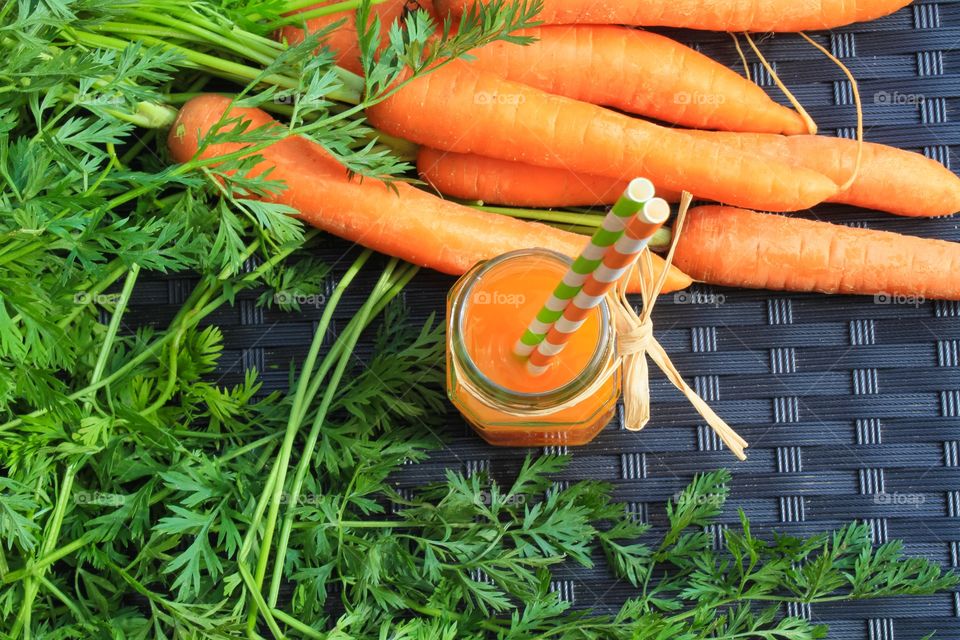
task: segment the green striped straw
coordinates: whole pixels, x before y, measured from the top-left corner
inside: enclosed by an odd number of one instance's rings
[[[628,221],[641,209],[644,204],[655,196],[655,188],[652,182],[643,178],[636,178],[629,183],[623,194],[613,206],[611,210],[566,274],[514,347],[514,353],[520,357],[528,357],[544,339],[555,322],[561,318],[565,309],[581,290],[588,276],[599,267],[608,248],[616,243],[624,233]]]

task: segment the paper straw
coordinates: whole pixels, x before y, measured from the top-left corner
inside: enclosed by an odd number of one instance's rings
[[[515,346],[514,353],[521,357],[528,357],[543,340],[554,323],[561,318],[564,310],[581,290],[588,276],[599,267],[607,249],[613,245],[623,236],[627,223],[634,218],[643,205],[655,196],[655,187],[648,179],[638,178],[631,181],[624,192],[604,219],[602,226],[598,228],[581,254],[575,261]]]
[[[527,366],[529,374],[539,375],[545,372],[552,358],[561,352],[575,331],[581,327],[591,311],[600,304],[606,295],[616,284],[619,279],[630,271],[650,239],[669,217],[671,208],[667,202],[659,198],[655,198],[643,204],[640,211],[628,221],[625,233],[611,246],[607,248],[599,264],[585,279],[580,290],[564,309],[559,319],[549,328],[545,337],[530,354]]]

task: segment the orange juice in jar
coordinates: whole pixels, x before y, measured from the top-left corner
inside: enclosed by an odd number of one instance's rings
[[[517,341],[572,263],[566,256],[545,250],[525,250],[508,253],[475,266],[452,287],[447,300],[447,395],[473,428],[490,444],[504,446],[579,445],[590,441],[612,420],[620,392],[620,372],[613,367],[616,357],[611,311],[605,301],[591,310],[583,326],[572,335],[564,350],[553,358],[544,374],[535,377],[527,371],[525,360],[512,353]]]

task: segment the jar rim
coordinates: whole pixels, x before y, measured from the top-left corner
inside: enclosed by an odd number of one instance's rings
[[[611,321],[611,312],[606,299],[602,300],[598,308],[601,315],[600,334],[597,346],[591,358],[581,371],[567,383],[554,389],[543,392],[521,392],[510,389],[494,381],[479,368],[469,353],[463,340],[465,319],[473,288],[486,273],[508,261],[525,257],[544,257],[560,263],[566,268],[574,263],[568,256],[551,250],[537,248],[511,251],[476,265],[468,274],[470,280],[457,291],[451,302],[451,315],[448,330],[455,330],[451,337],[454,357],[475,388],[486,396],[483,400],[518,409],[556,405],[570,400],[588,388],[598,374],[602,372],[613,351],[614,337]]]

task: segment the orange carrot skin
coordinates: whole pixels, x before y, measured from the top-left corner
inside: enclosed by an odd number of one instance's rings
[[[892,13],[910,4],[911,0],[820,0],[816,2],[795,0],[543,0],[543,9],[535,18],[545,24],[614,24],[640,26],[659,26],[721,31],[788,32],[830,29],[854,23],[872,20]],[[452,11],[457,16],[478,0],[435,0],[435,6],[442,16]],[[491,0],[479,0],[486,3]]]
[[[393,184],[395,191],[379,180],[349,178],[345,169],[319,145],[305,138],[294,136],[279,141],[259,152],[263,159],[253,170],[254,176],[270,169],[270,179],[285,182],[286,189],[270,199],[300,211],[300,217],[309,224],[377,251],[449,274],[462,274],[476,263],[513,250],[538,247],[549,249],[571,256],[576,256],[585,244],[585,237],[540,224],[524,222],[504,216],[482,212],[441,199],[404,183]],[[229,106],[229,98],[210,94],[193,98],[183,106],[168,138],[168,145],[175,161],[185,162],[196,156],[201,137],[212,128]],[[276,123],[266,112],[251,108],[233,108],[229,115],[251,121],[251,128]],[[200,157],[213,158],[241,150],[246,146],[240,143],[223,143],[207,147]],[[665,290],[673,291],[689,286],[690,278],[672,267]],[[630,288],[636,292],[639,282],[635,275]],[[658,273],[664,266],[663,260],[655,258]]]
[[[511,80],[524,83],[549,92],[692,128],[793,134],[808,133],[807,126],[797,112],[776,103],[757,85],[695,50],[661,35],[625,27],[601,25],[549,26],[522,31],[517,34],[537,38],[536,42],[526,46],[498,41],[472,51],[473,64]]]
[[[625,190],[628,182],[614,178],[576,173],[567,170],[543,167],[471,154],[459,154],[420,146],[417,161],[418,172],[421,178],[442,194],[468,200],[480,200],[486,203],[520,207],[552,207],[597,206],[614,203]],[[671,202],[679,202],[679,194],[658,189],[657,195]]]
[[[487,203],[523,207],[583,206],[615,200],[623,191],[627,182],[614,178],[588,175],[468,154],[459,154],[421,147],[418,154],[417,166],[420,177],[442,194],[463,199],[481,200]]]
[[[939,163],[920,154],[874,143],[864,143],[862,164],[856,180],[850,188],[832,197],[830,201],[888,212],[903,216],[930,217],[950,215],[960,210],[960,178]],[[857,142],[853,140],[809,135],[784,137],[780,135],[690,131],[691,135],[732,146],[749,153],[784,162],[791,162],[826,175],[838,184],[843,184],[853,175],[857,153]]]
[[[314,33],[343,20],[343,24],[332,31],[324,38],[323,44],[333,52],[337,65],[362,76],[363,70],[360,61],[360,53],[355,11],[345,11],[306,20],[306,33]],[[387,0],[371,7],[371,22],[375,15],[380,18],[381,36],[385,36],[388,28],[395,21],[401,18],[407,8],[414,10],[418,8],[418,3],[405,0]],[[286,41],[292,46],[304,41],[305,31],[300,26],[288,25],[281,28],[276,35],[277,40]],[[339,0],[326,0],[303,10],[323,7]],[[425,2],[423,6],[432,9],[431,3]]]
[[[535,207],[594,206],[613,203],[625,187],[626,181],[465,154],[439,151],[422,147],[418,161],[421,177],[445,195],[512,206]],[[949,215],[960,210],[960,178],[937,162],[919,154],[873,143],[865,143],[862,166],[855,183],[830,201],[890,212],[898,215],[930,217]],[[790,136],[697,132],[689,134],[726,144],[753,154],[802,165],[829,176],[836,182],[844,182],[854,171],[857,145],[855,141],[823,136]],[[665,192],[657,194],[670,201],[678,201],[678,193]]]
[[[760,213],[730,207],[704,206],[690,211],[679,240],[674,260],[677,265],[698,280],[725,286],[805,292],[903,296],[931,299],[960,300],[960,243],[920,238],[881,231],[847,227],[824,222]]]
[[[553,95],[476,68],[458,59],[410,83],[367,111],[368,118],[379,130],[441,150],[469,153],[590,174],[604,175],[625,180],[643,175],[664,188],[674,191],[689,190],[701,197],[738,206],[784,211],[809,208],[836,194],[838,187],[831,179],[807,169],[758,158],[723,145],[702,141],[675,129],[669,129],[587,103]]]

